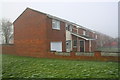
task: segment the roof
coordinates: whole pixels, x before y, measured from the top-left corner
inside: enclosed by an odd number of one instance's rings
[[[91,31],[92,32],[96,32],[92,30],[84,27],[75,23],[69,21],[64,19],[59,18],[55,16],[48,14],[46,15],[50,18],[51,18],[61,21],[65,22],[69,24],[71,24],[77,27],[78,28],[80,28]]]
[[[75,33],[71,33],[72,35],[82,38],[86,40],[96,40],[94,38],[87,36],[83,35],[79,35]]]
[[[32,9],[28,7],[23,11],[23,12],[13,23],[24,13],[27,9],[29,9],[36,12],[43,14],[49,17],[50,18],[56,19],[60,21],[67,22],[65,23],[71,24],[79,28],[80,28],[91,31],[91,32],[95,32],[93,30],[89,29],[77,24],[64,19],[62,19],[58,17],[52,15],[42,12],[41,12],[37,10]]]

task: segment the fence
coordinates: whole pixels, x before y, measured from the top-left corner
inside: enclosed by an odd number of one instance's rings
[[[55,58],[66,59],[79,60],[87,60],[100,61],[120,61],[119,57],[120,56],[116,55],[120,53],[109,53],[98,51],[93,52],[95,53],[91,53],[85,52],[87,53],[79,52],[72,52],[68,53],[64,52],[63,53],[59,52],[53,52],[53,54],[49,53],[47,54],[52,54],[47,57],[51,58]]]
[[[38,52],[35,54],[34,52],[30,53],[28,51],[27,55],[24,50],[24,53],[20,53],[20,54],[16,52],[18,52],[15,46],[13,45],[3,45],[2,48],[2,53],[7,54],[14,54],[20,56],[30,56],[35,57],[50,58],[64,59],[79,60],[87,60],[102,61],[120,61],[119,59],[120,55],[119,56],[120,53],[118,52],[111,52],[113,53],[108,52],[94,51],[96,52],[92,53],[84,52],[86,53],[82,52],[69,52],[71,53],[66,52]],[[40,54],[42,53],[42,55]]]
[[[100,51],[100,53],[97,53],[101,56],[117,56],[115,57],[120,56],[120,53],[118,52],[110,52]],[[95,56],[95,52],[74,52],[75,56]],[[72,55],[71,52],[55,52],[55,55],[64,56],[71,56]],[[98,50],[98,52],[99,52],[99,51]]]
[[[66,56],[70,56],[70,53],[68,52],[55,52],[55,55],[61,55]]]
[[[92,52],[76,52],[75,55],[78,56],[94,56],[94,53]]]
[[[118,52],[101,52],[101,56],[118,56],[119,58],[120,54],[119,52]]]
[[[94,53],[92,52],[75,52],[75,56],[94,56]],[[54,52],[55,55],[64,56],[71,56],[72,55],[71,52]]]

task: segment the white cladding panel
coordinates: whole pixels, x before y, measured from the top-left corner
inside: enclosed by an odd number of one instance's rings
[[[71,32],[66,30],[66,40],[72,40],[71,33]]]

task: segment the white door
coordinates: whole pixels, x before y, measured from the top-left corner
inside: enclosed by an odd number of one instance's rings
[[[69,52],[71,51],[71,40],[67,40],[66,43],[66,51]]]
[[[51,44],[51,51],[63,52],[62,51],[62,42],[51,42],[50,46]]]

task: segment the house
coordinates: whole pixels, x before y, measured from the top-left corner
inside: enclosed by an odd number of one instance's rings
[[[78,52],[91,52],[95,51],[96,47],[96,44],[97,34],[93,31],[77,24],[71,22],[54,16],[41,12],[28,8],[14,21],[14,44],[15,52],[16,54],[20,54],[29,55],[36,54],[40,56],[44,56],[47,55],[47,52],[57,51],[58,52],[69,52],[73,51]]]
[[[96,44],[97,48],[102,48],[106,47],[106,45],[114,40],[114,38],[112,38],[112,37],[105,34],[99,32],[95,32],[97,35]],[[109,45],[108,45],[109,47],[111,46]]]

